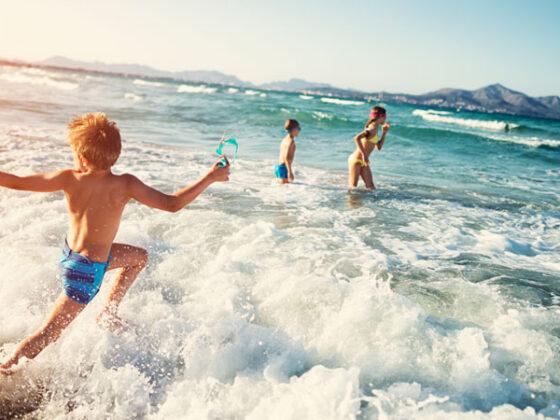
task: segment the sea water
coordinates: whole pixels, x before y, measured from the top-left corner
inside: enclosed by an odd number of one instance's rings
[[[65,140],[65,126],[74,115],[101,110],[118,123],[123,137],[123,152],[113,172],[131,172],[153,187],[171,193],[199,179],[218,158],[213,152],[222,136],[237,138],[240,148],[228,183],[214,184],[184,210],[172,215],[132,202],[127,208],[116,240],[147,248],[150,261],[123,301],[119,311],[130,327],[116,334],[99,329],[93,321],[106,300],[115,273],[108,273],[98,296],[56,342],[10,377],[0,377],[0,417],[29,413],[32,418],[383,419],[560,418],[560,122],[384,103],[391,126],[382,151],[373,151],[371,167],[377,191],[347,190],[347,158],[355,147],[353,136],[362,130],[372,104],[361,100],[164,80],[0,66],[0,170],[24,175],[73,167],[72,153]],[[5,358],[19,341],[39,328],[61,290],[56,260],[69,222],[62,193],[35,193],[0,189],[0,357]],[[279,186],[273,176],[284,120],[295,117],[302,125],[294,162],[296,183]]]

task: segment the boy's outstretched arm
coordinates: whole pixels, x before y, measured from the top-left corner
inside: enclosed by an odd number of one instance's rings
[[[49,192],[63,190],[71,177],[71,170],[68,169],[50,173],[25,176],[21,177],[19,176],[0,171],[0,186],[18,190],[41,192]]]
[[[186,206],[191,202],[210,185],[214,182],[218,182],[227,181],[229,176],[229,164],[223,167],[219,167],[219,161],[213,165],[211,170],[197,182],[171,195],[166,194],[148,186],[132,175],[127,175],[128,189],[130,197],[148,206],[159,209],[171,212],[176,212]]]

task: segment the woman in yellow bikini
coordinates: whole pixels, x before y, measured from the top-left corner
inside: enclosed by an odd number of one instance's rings
[[[390,127],[390,123],[385,123],[386,119],[386,109],[376,106],[372,109],[370,117],[365,126],[365,130],[354,137],[357,148],[350,156],[348,160],[349,170],[349,187],[356,187],[360,176],[361,176],[367,189],[375,189],[369,164],[369,156],[376,147],[379,151],[383,146],[386,134]],[[378,133],[379,126],[382,126],[382,134],[380,139]]]

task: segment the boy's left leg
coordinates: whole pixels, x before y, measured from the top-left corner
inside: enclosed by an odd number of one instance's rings
[[[33,359],[47,346],[58,339],[63,331],[76,317],[86,306],[71,300],[63,291],[56,300],[54,308],[40,329],[29,337],[23,340],[18,346],[10,358],[0,365],[0,369],[8,369],[13,365],[17,364],[20,358],[25,357],[29,359]]]
[[[117,314],[118,306],[126,293],[138,275],[148,262],[148,255],[146,249],[124,244],[114,243],[111,248],[111,260],[107,270],[121,269],[120,273],[118,274],[112,287],[105,307],[97,318],[97,322],[112,329],[116,329],[122,326],[122,321]]]

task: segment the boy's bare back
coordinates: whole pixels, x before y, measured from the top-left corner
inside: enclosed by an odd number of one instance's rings
[[[91,260],[101,262],[106,261],[113,241],[117,233],[124,207],[131,198],[127,187],[129,176],[123,176],[114,175],[110,171],[88,172],[81,172],[74,170],[65,170],[61,175],[64,185],[63,189],[67,200],[69,215],[69,225],[67,240],[71,249],[87,257]]]

